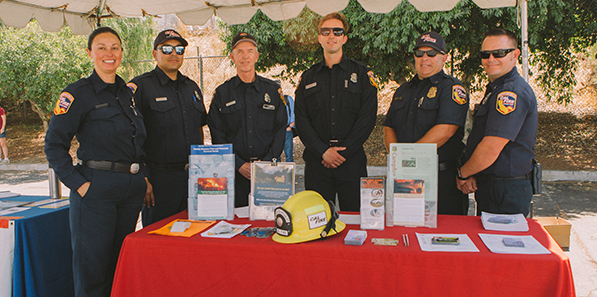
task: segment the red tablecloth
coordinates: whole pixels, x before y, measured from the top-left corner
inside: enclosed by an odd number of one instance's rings
[[[465,216],[438,216],[438,228],[387,227],[382,231],[368,230],[368,237],[363,246],[344,245],[344,238],[348,229],[359,229],[359,225],[348,225],[345,231],[328,239],[289,245],[274,242],[271,238],[261,239],[239,236],[229,239],[203,238],[198,234],[189,238],[148,235],[147,232],[157,229],[177,218],[187,218],[184,212],[129,235],[124,241],[115,277],[112,296],[350,296],[539,296],[575,296],[574,287],[569,259],[539,223],[528,219],[530,231],[526,232],[493,232],[484,230],[479,217]],[[516,255],[491,253],[478,236],[479,232],[521,235],[531,235],[552,252],[548,255]],[[466,233],[481,252],[422,252],[414,233]],[[371,243],[371,238],[395,238],[400,240],[400,246],[376,246]],[[231,222],[237,224],[250,223],[254,226],[273,226],[273,222],[238,219]],[[409,234],[410,248],[402,245],[402,234]]]

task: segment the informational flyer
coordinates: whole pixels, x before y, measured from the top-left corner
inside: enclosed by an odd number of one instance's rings
[[[295,163],[289,162],[282,162],[258,161],[252,163],[251,176],[251,193],[249,199],[249,216],[251,220],[274,220],[274,209],[279,206],[283,205],[289,197],[293,195],[295,191]]]
[[[234,219],[234,178],[235,174],[234,157],[231,144],[224,144],[220,145],[195,145],[191,146],[191,154],[189,157],[189,193],[188,208],[189,220],[219,220],[223,219],[230,220]]]
[[[390,152],[388,156],[388,176],[387,189],[386,208],[386,226],[416,226],[437,227],[437,198],[438,176],[438,161],[436,144],[402,143],[392,143],[390,147]]]
[[[385,177],[361,177],[361,193],[360,222],[361,229],[373,229],[382,230],[384,229],[385,201]]]

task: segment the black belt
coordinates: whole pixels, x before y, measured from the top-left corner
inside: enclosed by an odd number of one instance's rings
[[[531,174],[524,174],[526,175],[522,175],[514,177],[500,177],[493,175],[484,175],[476,176],[475,178],[478,182],[482,182],[492,180],[530,180],[531,176]]]
[[[161,170],[166,171],[188,171],[189,166],[188,163],[175,163],[171,164],[167,163],[147,163],[147,166],[153,169]]]
[[[84,166],[88,167],[88,168],[106,171],[110,171],[122,173],[128,173],[135,174],[139,172],[141,168],[141,163],[126,163],[106,161],[101,161],[89,160],[84,162]]]

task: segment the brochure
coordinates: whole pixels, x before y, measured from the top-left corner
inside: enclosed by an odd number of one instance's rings
[[[289,197],[293,195],[295,191],[295,163],[279,163],[275,161],[259,161],[251,163],[251,193],[249,196],[249,216],[251,220],[274,220],[274,209],[279,206],[283,205]]]
[[[415,233],[420,246],[423,251],[438,252],[438,251],[453,252],[479,252],[478,248],[474,244],[467,234],[429,234]]]
[[[227,219],[232,220],[234,217],[234,178],[235,174],[234,157],[231,144],[222,144],[218,145],[195,145],[191,146],[191,154],[189,157],[189,181],[188,216],[189,220],[210,220]]]
[[[551,252],[535,239],[532,235],[522,236],[498,234],[486,234],[480,233],[479,236],[490,251],[494,253],[515,254],[550,254]]]
[[[361,188],[360,226],[362,230],[371,229],[384,230],[385,200],[385,177],[361,177]]]
[[[170,236],[186,237],[190,237],[204,230],[216,222],[214,221],[198,221],[177,219],[171,222],[159,229],[152,231],[148,232],[148,234],[152,234]],[[188,223],[188,227],[181,232],[174,232],[175,230],[174,225],[180,223]]]
[[[437,227],[437,198],[438,176],[438,161],[436,144],[410,143],[391,143],[388,158],[388,177],[387,188],[386,209],[386,225],[391,226],[397,225],[404,226],[424,226],[433,228]]]
[[[210,229],[200,234],[203,237],[226,238],[231,238],[241,233],[252,224],[245,224],[239,225],[231,224],[225,221],[221,221]]]
[[[485,230],[506,231],[518,231],[525,232],[529,230],[528,224],[526,219],[523,214],[495,214],[484,212],[482,212],[481,217],[482,223]]]

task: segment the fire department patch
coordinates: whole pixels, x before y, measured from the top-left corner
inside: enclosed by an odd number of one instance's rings
[[[73,96],[70,93],[66,92],[62,92],[56,104],[54,110],[54,115],[59,115],[67,113],[71,105],[74,100]]]
[[[129,82],[128,84],[127,82],[127,87],[129,87],[133,93],[133,94],[135,93],[137,89],[137,85],[135,83],[131,82]]]
[[[377,90],[378,88],[378,84],[375,78],[374,77],[374,73],[372,71],[368,71],[367,74],[369,78],[369,80],[372,86],[374,86]]]
[[[516,102],[517,96],[514,92],[508,91],[504,91],[506,92],[502,92],[497,95],[496,106],[497,111],[504,115],[508,114],[515,110],[516,108]]]
[[[452,95],[452,99],[457,103],[460,105],[467,103],[466,94],[465,88],[459,85],[455,85],[453,86]]]

